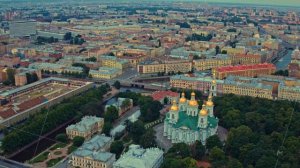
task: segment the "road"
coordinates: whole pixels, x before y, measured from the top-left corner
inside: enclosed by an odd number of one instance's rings
[[[165,150],[165,152],[169,150],[173,145],[171,142],[171,140],[168,140],[167,137],[163,136],[164,127],[164,123],[160,123],[162,124],[159,124],[152,128],[155,130],[155,133],[157,145]]]
[[[14,161],[6,159],[7,158],[0,157],[0,168],[30,168],[30,166]]]
[[[137,111],[141,109],[140,108],[139,106],[136,106],[134,107],[130,110],[128,111],[124,114],[118,119],[114,122],[113,127],[114,128],[121,124],[123,124],[128,118],[129,117]]]

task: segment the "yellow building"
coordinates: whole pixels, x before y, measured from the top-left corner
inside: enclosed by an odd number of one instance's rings
[[[272,89],[265,89],[252,87],[248,87],[237,85],[224,84],[223,87],[223,94],[232,94],[245,96],[256,97],[269,99],[273,99],[272,93]]]
[[[300,101],[300,80],[287,80],[283,82],[279,85],[278,92],[278,99],[288,100],[293,101]]]
[[[232,94],[246,96],[256,97],[269,99],[273,99],[273,87],[274,86],[261,83],[260,81],[255,78],[242,77],[232,76],[228,76],[225,81],[224,79],[223,90],[223,94]]]
[[[104,120],[105,119],[91,116],[86,116],[82,118],[82,119],[79,123],[72,125],[68,126],[66,129],[66,133],[69,139],[73,139],[74,137],[79,136],[83,137],[86,139],[90,139],[94,134],[98,132],[100,133],[102,130],[104,124]]]
[[[199,71],[212,69],[215,68],[223,66],[228,66],[232,64],[232,62],[230,58],[224,55],[221,57],[222,56],[210,57],[210,58],[194,60],[193,63],[195,70]]]
[[[221,51],[227,51],[227,54],[230,56],[238,54],[245,54],[246,51],[244,47],[239,47],[233,48],[229,47],[225,47],[221,49],[223,50]]]
[[[262,63],[262,56],[259,54],[251,54],[247,53],[249,54],[239,54],[231,55],[230,57],[232,61],[232,64],[235,65],[241,64],[245,65],[252,64],[258,64]]]
[[[115,68],[120,69],[125,69],[129,67],[129,63],[128,60],[122,59],[112,56],[102,56],[100,57],[101,63],[101,65],[105,67]]]

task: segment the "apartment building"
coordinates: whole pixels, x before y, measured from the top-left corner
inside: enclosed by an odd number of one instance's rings
[[[229,76],[230,75],[237,76],[252,77],[256,77],[259,75],[270,75],[276,71],[276,68],[274,64],[271,64],[266,63],[262,64],[245,65],[227,66],[226,66],[215,68],[216,72],[216,78],[219,79],[223,79]]]
[[[188,72],[192,70],[192,63],[190,62],[168,62],[160,63],[156,61],[146,61],[148,62],[144,62],[138,65],[138,69],[137,69],[140,74],[148,74],[162,72],[167,73],[171,73],[184,72],[182,73]]]
[[[223,54],[219,54],[215,56],[209,56],[203,59],[201,59],[193,60],[193,65],[195,70],[199,71],[212,69],[218,67],[224,66],[228,66],[232,64],[230,57],[228,57],[228,55]]]

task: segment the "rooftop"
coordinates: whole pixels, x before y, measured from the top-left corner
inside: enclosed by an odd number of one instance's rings
[[[75,130],[81,132],[86,132],[90,130],[91,130],[95,123],[100,122],[105,119],[101,118],[100,118],[92,116],[86,116],[82,118],[81,121],[75,124],[71,125],[66,128],[68,130]]]
[[[165,97],[176,97],[176,99],[179,95],[178,93],[170,91],[157,91],[153,93],[152,96],[153,100],[157,100],[159,101]]]
[[[163,157],[163,152],[161,149],[157,148],[150,148],[144,149],[138,145],[130,145],[129,150],[129,151],[122,155],[114,164],[114,166],[119,166],[125,168],[153,168],[155,164],[159,161],[159,159]]]
[[[10,90],[0,94],[0,97],[6,97],[19,92],[23,90],[25,90],[41,84],[51,81],[56,81],[67,82],[70,80],[66,79],[53,77],[48,78],[42,79],[36,82],[20,87],[16,88],[17,89]]]
[[[255,69],[276,69],[275,65],[273,64],[266,63],[262,64],[258,64],[250,65],[245,65],[229,66],[225,66],[216,68],[216,71],[219,72],[223,72],[240,71],[245,71]]]

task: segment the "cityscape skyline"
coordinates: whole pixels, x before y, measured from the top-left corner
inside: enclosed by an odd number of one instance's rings
[[[215,3],[235,4],[241,4],[260,5],[268,5],[283,6],[300,7],[300,4],[298,0],[288,0],[284,1],[278,0],[267,0],[263,1],[259,0],[153,0],[141,0],[140,2],[144,1],[149,2],[196,2]],[[60,2],[64,1],[67,2],[103,2],[108,3],[107,1],[101,0],[88,0],[84,1],[80,0],[61,0],[63,1],[56,0],[0,0],[0,2],[37,2],[35,1],[42,2],[56,2],[54,1]],[[110,2],[119,2],[117,1],[126,2],[131,2],[131,0],[114,0]]]
[[[279,1],[274,0],[140,0],[0,0],[0,167],[39,168],[53,167],[66,168],[72,167],[85,168],[218,168],[268,168],[299,167],[300,131],[300,39],[300,8],[296,0]]]

